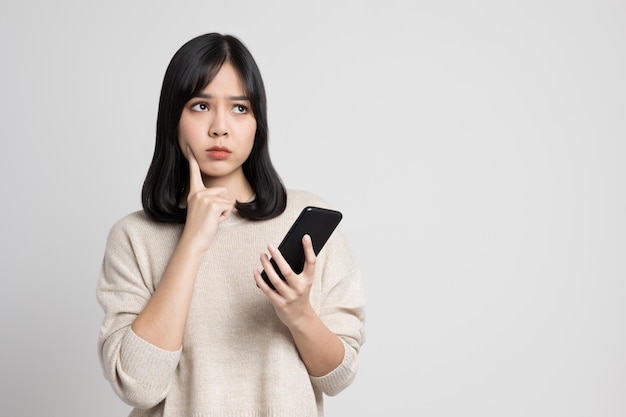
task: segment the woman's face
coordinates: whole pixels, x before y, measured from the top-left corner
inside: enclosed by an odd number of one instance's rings
[[[201,169],[206,186],[218,185],[225,186],[235,181],[245,181],[242,166],[250,154],[253,146],[256,129],[256,120],[251,108],[251,104],[245,96],[239,76],[231,64],[226,62],[211,82],[198,94],[187,102],[183,108],[178,127],[178,140],[183,154],[187,155],[186,146],[190,147]]]

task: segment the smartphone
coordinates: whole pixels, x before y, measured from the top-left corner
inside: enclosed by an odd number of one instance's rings
[[[317,256],[341,220],[343,216],[339,211],[312,206],[307,206],[302,211],[291,227],[278,247],[281,253],[294,272],[298,274],[303,271],[305,260],[304,249],[302,243],[302,238],[307,233],[311,238],[315,255]],[[274,260],[270,258],[270,262],[281,279],[285,279]],[[264,270],[262,276],[265,282],[273,289],[275,289]]]

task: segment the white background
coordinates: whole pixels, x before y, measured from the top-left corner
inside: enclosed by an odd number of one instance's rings
[[[140,208],[140,189],[152,155],[158,95],[164,71],[173,53],[188,39],[213,30],[240,36],[258,61],[268,90],[272,157],[287,186],[317,192],[345,215],[342,225],[361,264],[368,305],[367,333],[358,380],[339,396],[327,399],[327,416],[626,416],[626,5],[623,1],[328,1],[304,2],[114,1],[4,1],[0,7],[0,171],[1,213],[0,368],[2,372],[1,411],[2,416],[124,416],[128,411],[102,377],[95,344],[102,315],[94,294],[107,232],[115,219]]]

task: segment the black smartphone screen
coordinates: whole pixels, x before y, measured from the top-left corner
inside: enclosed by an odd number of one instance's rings
[[[343,215],[339,211],[312,206],[307,206],[302,211],[291,227],[278,247],[283,256],[295,273],[300,274],[304,268],[305,258],[302,243],[302,237],[306,234],[311,236],[314,251],[317,256],[341,220]],[[270,259],[272,265],[282,280],[285,280],[274,260]],[[264,270],[262,276],[265,282],[273,289],[275,289]]]

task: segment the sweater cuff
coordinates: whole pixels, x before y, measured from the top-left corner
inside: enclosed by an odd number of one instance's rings
[[[319,377],[310,376],[312,384],[327,395],[334,396],[350,385],[355,379],[357,370],[358,360],[356,351],[348,344],[342,340],[344,347],[344,357],[342,362],[339,366],[329,373],[323,376]]]
[[[146,341],[135,334],[129,326],[121,344],[118,375],[126,383],[124,384],[130,392],[125,393],[131,398],[138,396],[135,400],[141,402],[156,402],[158,397],[165,396],[181,356],[182,348],[173,352],[162,349]],[[152,401],[148,400],[152,396]]]

